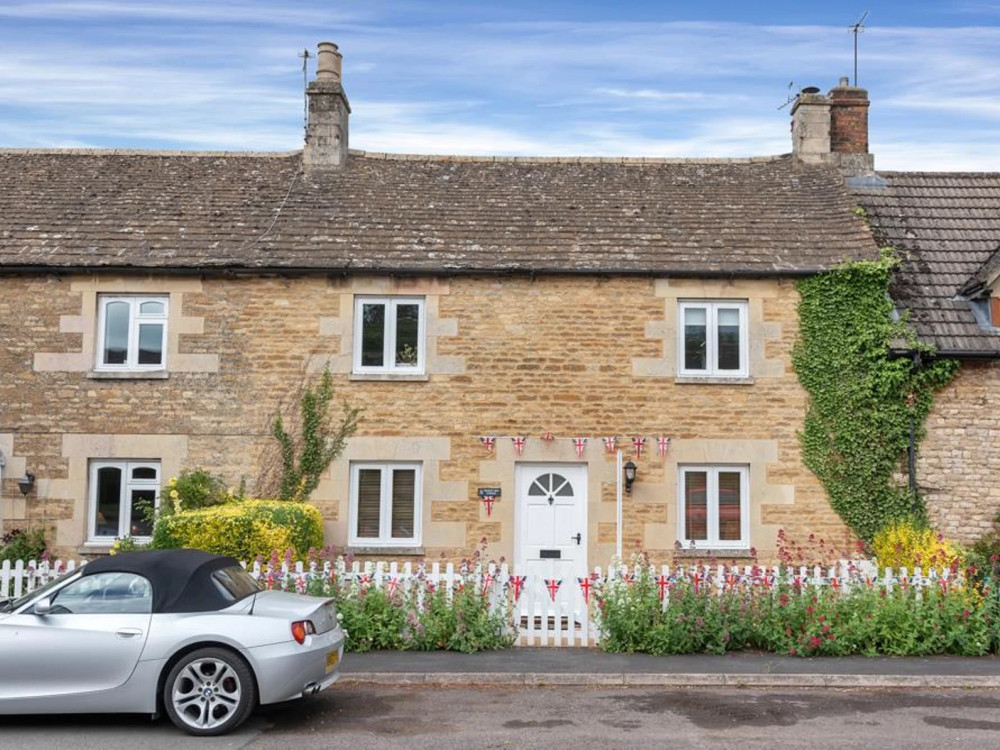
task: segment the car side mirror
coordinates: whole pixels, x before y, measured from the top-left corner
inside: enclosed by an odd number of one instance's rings
[[[33,613],[37,615],[47,615],[52,609],[51,599],[46,596],[35,603],[33,609]]]

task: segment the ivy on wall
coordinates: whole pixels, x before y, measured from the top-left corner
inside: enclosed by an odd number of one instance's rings
[[[867,542],[888,522],[926,514],[923,504],[896,476],[908,450],[911,412],[915,422],[917,443],[923,435],[923,422],[932,408],[934,392],[948,383],[958,370],[957,361],[932,358],[930,348],[917,342],[904,321],[895,321],[888,291],[893,269],[898,262],[890,249],[884,249],[880,261],[856,261],[799,282],[800,338],[792,352],[793,369],[810,397],[801,438],[804,462],[824,484],[833,508],[854,532]],[[912,357],[890,357],[890,344],[898,349],[901,343],[912,352],[922,354],[917,365]]]

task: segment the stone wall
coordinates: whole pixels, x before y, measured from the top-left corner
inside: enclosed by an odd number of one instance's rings
[[[949,539],[969,544],[993,528],[993,520],[1000,509],[1000,429],[996,420],[1000,406],[1000,362],[965,362],[952,382],[936,396],[935,406],[926,423],[927,435],[919,447],[917,466],[917,483],[926,500],[932,524]]]
[[[87,462],[95,458],[161,459],[164,479],[185,468],[204,468],[253,485],[263,464],[274,461],[268,423],[277,409],[293,410],[301,386],[329,364],[340,396],[366,412],[359,433],[312,497],[326,518],[327,543],[344,545],[347,535],[349,461],[415,459],[423,464],[423,551],[430,558],[460,559],[486,538],[491,556],[514,554],[514,469],[518,461],[585,463],[588,469],[588,561],[605,565],[615,549],[615,465],[600,437],[617,434],[628,450],[631,435],[650,437],[634,490],[625,500],[624,535],[626,552],[640,544],[657,560],[671,560],[677,531],[677,466],[682,463],[732,463],[750,466],[751,542],[764,560],[773,555],[779,528],[798,541],[815,534],[840,547],[851,538],[829,506],[819,482],[801,463],[796,431],[801,427],[806,398],[790,367],[790,351],[797,334],[797,293],[792,281],[712,281],[582,277],[406,279],[368,278],[117,278],[103,277],[4,279],[0,308],[0,444],[9,462],[0,491],[0,524],[54,526],[57,551],[74,557],[102,550],[86,546]],[[94,294],[132,288],[140,292],[170,294],[169,378],[104,380],[91,373]],[[351,374],[353,295],[373,293],[425,295],[428,322],[427,377],[407,380],[361,378]],[[677,300],[687,298],[748,300],[751,378],[736,382],[692,382],[676,378]],[[22,503],[12,477],[26,468],[38,475],[37,492]],[[503,495],[489,516],[477,496],[479,486],[501,486]],[[524,456],[515,456],[508,437],[529,436]],[[479,435],[501,435],[494,453],[484,451]],[[655,436],[673,438],[665,459],[656,453]],[[588,437],[586,453],[578,459],[570,439]]]

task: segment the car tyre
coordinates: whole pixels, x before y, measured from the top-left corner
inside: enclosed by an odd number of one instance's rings
[[[251,669],[239,655],[227,649],[211,647],[199,649],[183,656],[171,669],[164,684],[163,697],[164,706],[172,722],[184,732],[197,736],[212,736],[225,734],[239,726],[248,718],[256,703],[256,687]]]

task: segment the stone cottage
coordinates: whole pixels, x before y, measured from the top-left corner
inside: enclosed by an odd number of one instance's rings
[[[626,554],[639,545],[660,561],[687,555],[742,559],[773,556],[779,529],[800,540],[814,534],[844,545],[850,536],[801,458],[797,437],[807,399],[790,366],[790,352],[797,335],[796,279],[878,251],[833,158],[815,158],[818,127],[849,132],[825,150],[848,161],[866,156],[848,125],[868,99],[822,111],[796,109],[792,155],[740,159],[474,158],[366,153],[348,149],[348,105],[336,46],[322,44],[316,80],[308,87],[309,119],[304,151],[289,154],[0,150],[0,449],[6,461],[0,491],[1,526],[45,525],[59,554],[103,554],[118,536],[150,533],[135,509],[181,470],[199,467],[252,485],[275,412],[293,406],[301,387],[329,367],[339,397],[364,410],[364,422],[311,498],[325,516],[326,543],[380,558],[459,559],[487,540],[489,554],[523,566],[554,559],[568,575],[608,561],[621,539]],[[617,451],[636,466],[634,481],[624,482]]]

